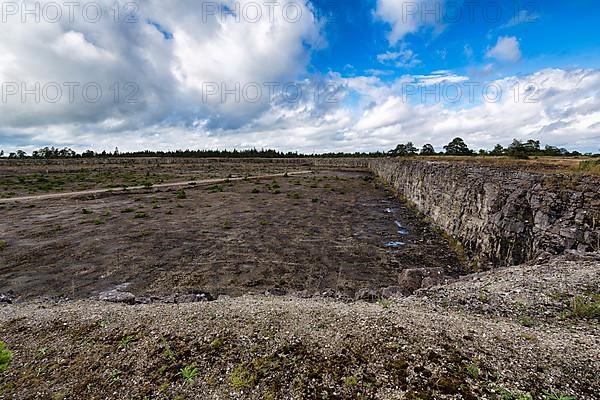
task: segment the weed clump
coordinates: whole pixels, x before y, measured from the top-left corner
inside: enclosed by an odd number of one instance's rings
[[[571,310],[568,314],[569,317],[579,319],[600,319],[600,294],[595,294],[589,297],[585,296],[577,296],[571,300]]]
[[[2,373],[7,370],[9,364],[12,356],[12,352],[6,348],[6,346],[4,342],[0,341],[0,373]]]
[[[182,368],[179,373],[184,381],[187,383],[191,382],[197,377],[199,372],[197,367],[193,366],[194,365],[189,365]]]

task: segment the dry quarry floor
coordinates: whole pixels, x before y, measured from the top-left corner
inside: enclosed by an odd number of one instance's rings
[[[345,303],[329,299],[300,299],[293,297],[246,296],[192,304],[156,304],[128,306],[86,301],[53,304],[49,303],[0,306],[0,335],[12,352],[12,360],[0,380],[0,398],[13,399],[436,399],[599,399],[600,333],[597,320],[573,314],[568,299],[599,285],[600,261],[571,261],[563,259],[537,266],[516,267],[465,277],[448,286],[419,291],[412,297],[374,304],[362,302]],[[453,294],[442,299],[440,291]]]

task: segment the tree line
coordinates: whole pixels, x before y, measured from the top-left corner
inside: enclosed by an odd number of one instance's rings
[[[358,152],[350,153],[344,152],[313,154],[309,155],[296,152],[281,152],[273,149],[219,150],[195,150],[153,151],[149,150],[130,152],[120,152],[117,147],[113,152],[108,151],[96,152],[89,150],[79,153],[67,147],[63,148],[46,147],[33,151],[31,156],[21,149],[6,155],[9,159],[24,159],[28,158],[39,159],[99,158],[119,157],[128,158],[154,157],[189,158],[331,158],[354,157],[359,158],[429,156],[506,156],[521,159],[538,156],[553,156],[574,157],[584,155],[579,152],[547,145],[542,148],[539,140],[520,141],[516,139],[506,148],[498,144],[491,150],[482,149],[477,151],[470,149],[462,138],[457,137],[443,147],[443,151],[437,151],[432,144],[424,144],[420,150],[411,142],[404,144],[399,144],[393,149],[386,152]],[[0,157],[5,157],[4,151],[0,149]],[[587,152],[586,156],[594,155]]]
[[[577,151],[572,151],[554,146],[547,145],[542,148],[539,140],[534,140],[520,141],[516,139],[506,148],[498,144],[491,150],[481,149],[477,151],[469,148],[462,138],[457,137],[443,147],[443,152],[436,152],[435,148],[430,144],[425,144],[420,150],[411,142],[404,144],[400,144],[394,149],[388,152],[389,155],[398,157],[447,155],[448,156],[506,156],[518,159],[526,159],[530,157],[543,156],[552,156],[575,157],[584,155],[593,157],[592,153],[583,154]],[[600,157],[600,154],[595,155]]]

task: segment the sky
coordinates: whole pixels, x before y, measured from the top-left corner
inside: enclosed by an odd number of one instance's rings
[[[0,146],[6,153],[20,149],[30,152],[45,146],[68,147],[78,150],[143,150],[271,148],[308,153],[390,150],[399,143],[432,144],[438,151],[455,137],[462,137],[473,150],[511,144],[513,139],[537,139],[542,143],[584,152],[600,152],[600,5],[594,0],[555,1],[489,0],[350,0],[170,1],[116,2],[112,0],[73,2],[32,1],[2,2],[0,26]]]

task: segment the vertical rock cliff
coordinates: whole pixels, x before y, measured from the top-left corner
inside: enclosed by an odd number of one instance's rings
[[[373,172],[396,189],[398,194],[414,204],[421,212],[431,218],[433,223],[462,243],[468,258],[482,267],[516,265],[543,255],[560,254],[570,249],[582,251],[600,251],[600,179],[596,177],[535,173],[504,166],[500,167],[476,164],[415,160],[370,159],[369,165]]]

